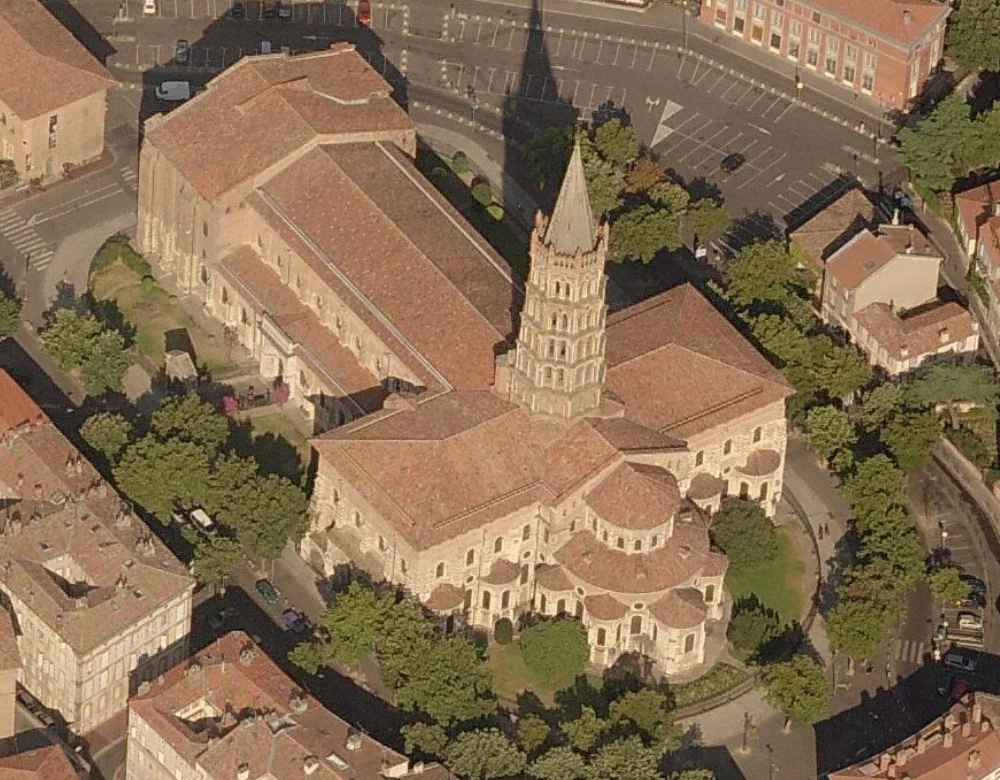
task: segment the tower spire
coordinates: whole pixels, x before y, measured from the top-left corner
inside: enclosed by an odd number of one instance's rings
[[[577,141],[550,220],[537,213],[530,246],[530,272],[525,291],[525,302],[517,344],[510,365],[510,392],[512,399],[529,408],[533,414],[567,423],[598,414],[605,376],[605,353],[606,279],[604,271],[608,245],[608,224],[595,226],[588,193],[580,146]]]

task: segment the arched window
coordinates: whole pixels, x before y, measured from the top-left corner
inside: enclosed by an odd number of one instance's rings
[[[520,571],[520,584],[523,585],[527,584],[529,576],[529,565],[522,565]]]
[[[620,642],[621,638],[621,626],[619,623],[616,628],[616,642]]]
[[[689,653],[693,651],[695,642],[695,634],[689,634],[685,637],[684,644],[684,653]]]
[[[502,594],[501,599],[501,608],[505,609],[509,607],[510,597],[510,592],[505,590]]]
[[[482,607],[485,609],[489,609],[491,600],[491,595],[489,591],[483,591],[482,598]]]
[[[360,337],[356,337],[355,340],[355,345],[356,349],[358,352],[362,351],[362,342]]]
[[[732,440],[725,440],[724,447],[724,455],[729,455],[732,450]]]
[[[704,598],[707,603],[713,603],[714,599],[714,592],[715,586],[711,584],[706,586]]]
[[[550,327],[554,330],[557,326],[557,316],[554,312],[550,318]]]
[[[741,482],[740,487],[740,498],[746,500],[749,496],[749,485],[745,482]]]
[[[768,495],[768,484],[769,483],[765,482],[761,484],[759,492],[759,497],[760,501],[766,500]]]
[[[562,289],[560,281],[556,281],[555,284],[555,293],[558,297],[561,293],[561,289]]]
[[[241,306],[240,313],[241,324],[246,325],[248,324],[248,317],[246,309]]]
[[[300,371],[299,378],[299,383],[301,388],[305,389],[309,387],[308,381],[304,371]]]
[[[361,516],[359,511],[355,510],[353,516],[355,525],[360,528],[362,524]]]
[[[200,277],[203,284],[207,284],[209,281],[209,273],[207,268],[205,265],[201,265]]]
[[[575,607],[574,614],[577,619],[582,619],[583,615],[584,609],[583,603],[578,600],[575,603]]]
[[[654,642],[657,640],[658,632],[657,626],[654,622],[653,627],[652,639]]]
[[[563,313],[561,320],[561,326],[562,330],[569,330],[569,321],[567,315]]]
[[[756,443],[760,442],[762,434],[762,428],[758,426],[755,429],[753,433],[753,442]]]
[[[618,537],[617,540],[616,545],[617,543],[617,548],[622,549],[624,549],[624,543],[625,541],[623,537]]]
[[[560,615],[565,613],[565,599],[561,599],[557,601],[556,611],[556,615]]]
[[[565,382],[565,373],[563,369],[558,369],[556,375],[556,383],[558,387],[564,386]]]
[[[564,285],[564,297],[568,298],[571,297],[571,287],[568,283]]]
[[[566,341],[560,341],[559,346],[558,357],[565,360],[567,352]]]
[[[222,289],[221,300],[224,305],[227,305],[229,302],[229,296],[227,288],[223,287]]]
[[[445,572],[445,562],[438,562],[436,569],[436,578],[440,579],[444,576]]]
[[[575,520],[571,522],[569,529],[570,533],[574,533],[576,529],[576,524]]]
[[[598,628],[596,635],[596,645],[600,647],[604,646],[606,642],[606,630],[603,628]]]
[[[471,549],[467,551],[466,560],[466,565],[469,566],[473,565],[475,560],[475,550]]]
[[[655,549],[658,545],[658,537],[659,536],[655,535],[651,538],[650,547]]]
[[[642,547],[642,543],[641,540],[635,540],[634,545],[634,551],[641,551]]]
[[[400,565],[401,571],[404,574],[408,573],[407,572],[407,563],[405,559],[401,559]]]
[[[539,608],[540,613],[544,614],[546,612],[547,602],[546,596],[543,593],[540,597]]]
[[[339,334],[342,329],[343,325],[343,321],[341,315],[336,315],[334,323],[336,332]]]
[[[636,615],[631,618],[630,631],[631,635],[639,635],[642,631],[642,620],[641,616]]]
[[[473,595],[471,590],[466,590],[464,593],[464,597],[463,602],[465,610],[469,610],[472,605],[472,597]]]
[[[526,541],[530,539],[531,529],[530,524],[526,524],[522,530],[522,541]]]
[[[502,537],[498,537],[495,541],[494,546],[494,552],[499,553],[503,550],[503,541]]]

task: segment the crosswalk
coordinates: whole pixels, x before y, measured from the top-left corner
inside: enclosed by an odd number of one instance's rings
[[[53,251],[31,226],[16,212],[12,209],[0,210],[0,236],[15,248],[28,262],[29,267],[37,271],[43,271],[50,263],[53,255]]]
[[[926,643],[913,640],[906,640],[896,639],[893,648],[893,657],[895,661],[913,664],[921,664],[927,647]]]
[[[132,165],[127,164],[118,169],[121,175],[128,187],[134,191],[137,191],[138,185],[138,175]]]

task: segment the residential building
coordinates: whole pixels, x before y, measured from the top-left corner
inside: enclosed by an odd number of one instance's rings
[[[699,15],[701,21],[778,57],[792,61],[799,68],[815,72],[847,90],[870,96],[886,108],[905,109],[920,92],[941,61],[949,5],[935,0],[879,0],[875,2],[860,0],[702,0]]]
[[[0,744],[16,733],[15,712],[18,677],[22,666],[15,633],[10,614],[5,612],[0,615]]]
[[[986,331],[995,336],[1000,334],[1000,181],[994,181],[954,195],[955,219],[960,244],[982,281],[982,290],[986,298],[980,310],[980,317]],[[970,287],[973,295],[979,295],[978,291]]]
[[[211,82],[206,91],[167,116],[148,121],[140,165],[140,247],[157,267],[232,329],[257,358],[263,375],[283,378],[305,422],[331,435],[315,440],[319,463],[313,526],[300,551],[324,575],[349,559],[408,587],[443,615],[485,626],[528,609],[536,590],[536,565],[549,564],[543,612],[590,610],[595,659],[605,661],[648,640],[667,671],[700,663],[707,628],[724,620],[724,560],[708,551],[707,516],[727,494],[758,498],[772,514],[780,496],[786,437],[784,400],[793,390],[693,287],[680,287],[613,316],[606,315],[605,233],[592,218],[577,157],[552,218],[538,220],[532,242],[533,277],[523,286],[506,263],[416,170],[414,125],[392,100],[389,87],[349,45],[338,45],[322,53],[247,58]],[[561,554],[577,562],[574,575],[556,558]],[[365,437],[388,440],[384,447],[357,443]],[[277,138],[264,128],[277,124],[290,129]],[[439,456],[450,464],[427,475]],[[392,494],[389,504],[364,492]]]
[[[830,780],[933,780],[996,780],[1000,775],[1000,739],[996,731],[1000,704],[996,697],[981,693],[967,695],[944,715],[899,744],[847,768],[829,774]]]
[[[0,780],[81,780],[81,776],[76,772],[61,746],[50,745],[33,749],[0,758]]]
[[[186,570],[10,377],[0,370],[0,602],[13,618],[22,666],[18,681],[46,707],[58,713],[76,733],[86,733],[124,710],[129,693],[144,678],[157,676],[186,656],[194,582]]]
[[[350,726],[297,686],[242,632],[230,632],[198,653],[186,664],[143,686],[129,704],[125,780],[286,780],[307,776],[316,780],[377,780],[418,777],[422,780],[455,780],[441,765],[414,762]]]
[[[978,325],[968,310],[955,302],[938,299],[941,255],[922,232],[912,225],[877,224],[869,201],[859,192],[853,190],[789,234],[792,245],[818,278],[816,306],[823,320],[844,329],[872,363],[893,377],[911,371],[928,359],[944,355],[972,357],[980,345]]]
[[[46,180],[61,176],[73,168],[98,158],[103,153],[107,93],[117,82],[80,42],[37,0],[0,0],[0,49],[4,54],[4,64],[0,71],[0,159],[12,159],[21,181]]]

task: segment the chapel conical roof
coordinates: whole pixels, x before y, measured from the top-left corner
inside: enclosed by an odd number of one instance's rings
[[[593,250],[596,244],[595,225],[587,188],[586,178],[579,141],[576,141],[554,210],[545,235],[544,242],[560,254],[570,255]]]

